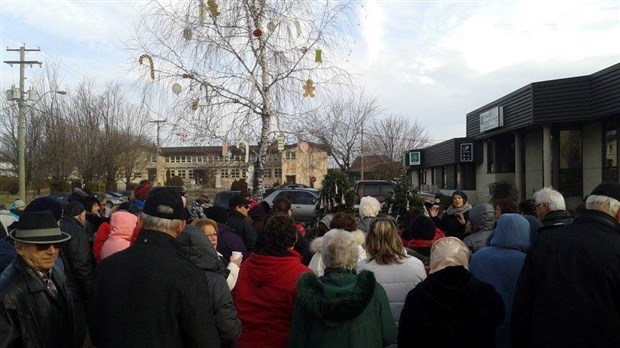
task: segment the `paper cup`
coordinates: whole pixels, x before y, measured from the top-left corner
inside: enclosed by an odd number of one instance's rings
[[[243,257],[242,252],[238,251],[232,251],[232,254],[230,259],[233,260],[237,260],[235,259],[241,258]]]

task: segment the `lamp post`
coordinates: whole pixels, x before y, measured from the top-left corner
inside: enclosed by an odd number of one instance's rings
[[[25,112],[27,111],[25,107],[25,96],[23,79],[20,79],[20,87],[18,88],[13,87],[12,89],[7,91],[7,99],[17,101],[18,105],[18,170],[19,192],[19,200],[26,201],[25,162]],[[64,95],[68,92],[64,91],[48,91],[39,97],[34,89],[30,89],[28,93],[28,100],[35,101],[28,109],[32,108],[45,94],[53,93]]]

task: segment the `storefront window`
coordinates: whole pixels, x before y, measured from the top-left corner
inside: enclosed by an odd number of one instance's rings
[[[581,196],[583,189],[582,135],[581,130],[575,129],[573,130],[560,130],[559,133],[559,191],[565,196]]]
[[[618,181],[618,162],[617,141],[618,137],[616,124],[610,123],[606,125],[604,133],[604,142],[603,140],[604,147],[603,152],[604,156],[603,161],[603,181]]]
[[[487,157],[488,173],[510,173],[515,171],[515,148],[514,137],[510,134],[508,135],[501,136],[488,140],[487,145]]]

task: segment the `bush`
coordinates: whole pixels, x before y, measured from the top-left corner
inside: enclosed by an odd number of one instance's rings
[[[244,192],[248,191],[248,187],[247,182],[243,179],[240,179],[233,181],[231,185],[231,191],[239,191]]]
[[[184,181],[181,177],[177,176],[172,176],[167,182],[166,186],[184,186]]]
[[[1,177],[0,180],[0,191],[7,192],[13,195],[17,194],[19,191],[19,185],[18,178],[16,177]]]

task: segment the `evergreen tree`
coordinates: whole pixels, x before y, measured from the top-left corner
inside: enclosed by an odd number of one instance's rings
[[[423,208],[423,200],[417,195],[417,191],[411,186],[411,178],[407,175],[406,171],[403,171],[395,185],[393,193],[385,198],[382,208],[381,213],[389,215],[394,217],[398,220],[403,219],[408,211],[414,208]]]
[[[339,170],[329,171],[322,181],[322,187],[320,191],[320,196],[316,205],[315,212],[317,219],[319,219],[328,214],[334,214],[340,212],[352,213],[354,212],[353,208],[355,197],[352,186],[348,178]]]

